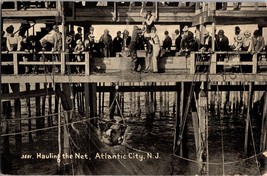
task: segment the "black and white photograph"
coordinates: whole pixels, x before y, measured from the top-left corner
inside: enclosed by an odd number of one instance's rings
[[[95,1],[91,0],[71,1],[56,0],[52,1],[0,0],[0,31],[1,35],[0,78],[1,141],[0,150],[1,175],[234,175],[267,175],[267,1],[180,1],[175,0],[127,1]]]

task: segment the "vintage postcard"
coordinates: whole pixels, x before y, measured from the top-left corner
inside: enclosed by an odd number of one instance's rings
[[[267,3],[263,1],[243,2],[155,1],[17,1],[2,0],[0,4],[1,18],[1,55],[0,60],[1,106],[1,174],[6,175],[267,175],[266,159],[267,155],[267,52]]]

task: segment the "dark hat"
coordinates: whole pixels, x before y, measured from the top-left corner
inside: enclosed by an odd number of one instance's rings
[[[180,32],[177,28],[175,31],[175,34],[179,34]]]
[[[12,34],[14,32],[14,28],[13,25],[11,25],[7,27],[6,30],[7,33]]]
[[[235,29],[235,31],[241,31],[240,27],[238,26],[236,26]]]
[[[77,31],[81,31],[82,29],[83,28],[79,27],[78,26]]]
[[[121,34],[121,31],[118,31],[117,34]]]
[[[165,31],[164,34],[169,34],[169,32],[167,31]]]
[[[224,34],[224,30],[220,29],[218,32],[218,34]]]
[[[156,31],[156,27],[154,26],[151,27],[151,32],[152,30]]]

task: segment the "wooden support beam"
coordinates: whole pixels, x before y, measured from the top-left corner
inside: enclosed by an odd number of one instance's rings
[[[1,157],[1,160],[7,162],[3,162],[1,166],[2,166],[2,171],[3,173],[12,169],[12,165],[10,153],[10,149],[9,136],[4,136],[3,139],[3,153]],[[6,101],[2,102],[2,110],[1,108],[2,114],[1,119],[6,120],[8,121],[1,121],[2,131],[3,134],[8,134],[9,132],[9,123],[8,119],[12,118],[11,117],[12,110],[10,101]],[[8,93],[9,91],[9,85],[7,84],[1,84],[1,94],[4,93]]]
[[[27,105],[28,117],[31,117],[31,102],[30,98],[27,98],[26,101]],[[29,119],[28,122],[28,131],[32,131],[31,130],[32,126],[31,119]],[[28,136],[29,134],[29,142],[32,143],[33,143],[32,133],[30,132],[29,132]],[[26,91],[30,91],[30,84],[28,83],[26,83],[25,88],[26,86]]]
[[[248,150],[249,145],[248,147],[249,142],[248,144],[249,136],[249,130],[250,126],[251,114],[252,98],[253,94],[253,87],[254,83],[252,82],[250,82],[249,85],[249,89],[247,103],[247,107],[246,120],[245,135],[244,150],[247,154]]]
[[[177,143],[179,139],[180,121],[180,107],[181,91],[181,83],[177,82],[176,81],[176,86],[177,88],[175,102],[176,100],[175,104],[176,102],[175,111],[175,116],[174,131],[175,129],[174,135],[173,152],[175,154],[179,153],[178,152]]]
[[[35,99],[35,103],[36,107],[35,105],[36,108],[35,109],[37,118],[39,116],[41,116],[41,107],[40,100],[40,96],[36,96]],[[36,121],[36,129],[40,129],[42,125],[41,126],[42,121],[41,118],[38,118],[34,121]],[[40,89],[40,83],[36,83],[35,86],[36,91],[39,91]],[[36,133],[38,137],[41,135],[41,132],[38,132]]]
[[[97,96],[96,91],[97,83],[90,83],[89,86],[90,84],[89,88],[89,92],[90,98],[89,97],[90,112],[90,116],[91,118],[96,117],[97,117]],[[94,119],[93,124],[96,125],[96,120],[95,121]]]
[[[262,119],[261,135],[260,147],[260,151],[262,152],[266,150],[267,148],[267,91],[265,91],[264,96],[263,94],[264,98],[263,106]]]
[[[84,87],[85,99],[85,115],[88,120],[90,117],[90,105],[89,101],[90,97],[89,94],[90,96],[89,91],[89,83],[84,83]]]
[[[19,119],[21,118],[21,103],[20,99],[15,99],[14,106],[14,112],[15,110],[14,118]],[[22,147],[22,138],[21,134],[19,134],[15,136],[15,141],[16,151],[17,153],[21,153]],[[21,132],[21,120],[17,120],[16,122],[15,120],[15,133],[17,133]],[[12,87],[13,92],[19,92],[20,90],[20,84],[13,84]]]
[[[62,105],[64,109],[64,120],[63,125],[65,122],[65,124],[69,123],[69,122],[72,117],[73,112],[69,110],[73,110],[73,90],[71,85],[69,84],[62,84],[62,88],[63,96],[61,96],[61,99]],[[63,153],[66,154],[70,154],[70,142],[69,135],[70,137],[69,130],[67,125],[64,125],[63,130],[64,130],[63,135]],[[70,160],[71,159],[68,158],[64,159],[64,164],[68,167],[69,163],[70,165]],[[65,100],[66,102],[64,103],[67,103],[67,106],[62,104]]]

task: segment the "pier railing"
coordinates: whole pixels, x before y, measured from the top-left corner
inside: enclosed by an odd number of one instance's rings
[[[53,73],[59,75],[71,75],[75,74],[84,75],[90,75],[90,61],[89,52],[84,52],[80,53],[76,52],[71,53],[63,52],[55,52],[47,51],[35,53],[17,51],[19,52],[2,52],[1,58],[2,70],[2,74],[17,75],[21,75],[30,73],[39,74],[49,74]],[[259,73],[261,68],[267,68],[266,52],[257,53],[239,52],[216,52],[212,53],[206,52],[191,52],[190,57],[185,58],[187,64],[182,67],[174,60],[182,60],[181,56],[177,57],[170,56],[166,58],[166,70],[170,69],[173,70],[186,69],[190,70],[190,74],[194,74],[200,72],[207,72],[211,74],[216,74],[227,71],[231,71],[232,68],[239,69],[236,73],[247,73],[254,74]],[[113,70],[131,70],[131,59],[123,57],[115,57],[113,58],[94,58],[96,67],[98,66],[106,72]]]
[[[216,74],[223,71],[227,71],[232,69],[234,68],[239,71],[238,72],[255,74],[259,72],[259,68],[267,66],[266,56],[266,52],[255,53],[243,52],[212,52],[214,53],[208,52],[192,52],[190,56],[190,73],[193,74],[200,71],[205,71],[210,73],[211,74]],[[198,69],[201,67],[207,67],[203,70],[204,69]],[[242,67],[245,66],[244,68]]]

